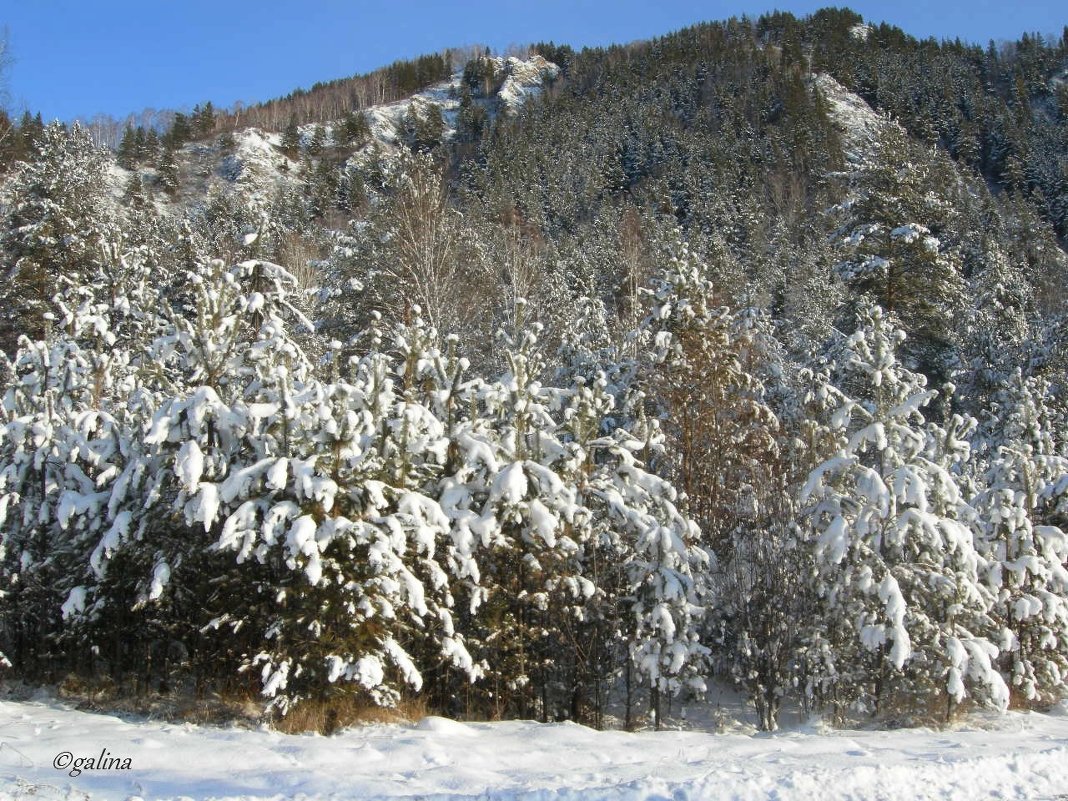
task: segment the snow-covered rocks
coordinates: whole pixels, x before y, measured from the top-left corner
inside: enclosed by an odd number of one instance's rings
[[[875,111],[861,97],[850,91],[832,77],[824,73],[814,75],[813,81],[828,103],[830,115],[843,135],[846,146],[845,151],[848,162],[856,164],[863,161],[865,155],[871,151],[880,133],[889,125],[893,123]]]
[[[553,80],[559,75],[559,68],[539,55],[534,55],[526,61],[511,57],[504,61],[502,68],[505,78],[498,95],[508,113],[516,113],[518,109],[527,99],[537,95],[542,91],[546,82]]]

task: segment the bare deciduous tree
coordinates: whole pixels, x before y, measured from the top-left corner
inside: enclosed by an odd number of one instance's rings
[[[392,217],[384,259],[376,267],[381,277],[380,294],[385,305],[400,319],[410,316],[413,306],[418,305],[424,320],[441,333],[459,330],[474,311],[467,301],[471,289],[461,247],[462,217],[450,204],[442,170],[427,154],[414,154],[405,160],[404,168],[396,170],[397,186],[391,207]]]

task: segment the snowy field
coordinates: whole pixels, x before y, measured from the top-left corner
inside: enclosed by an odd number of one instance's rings
[[[598,732],[570,723],[542,725],[528,722],[463,724],[432,717],[413,725],[369,725],[328,737],[142,721],[79,712],[52,701],[16,702],[0,702],[0,799],[120,799],[361,799],[451,799],[666,801],[701,799],[957,799],[1068,799],[1068,709],[1049,715],[1015,713],[973,718],[951,730],[837,731],[813,725],[769,735],[672,731],[636,733]],[[113,766],[70,775],[76,763],[57,769],[53,762],[101,757]]]

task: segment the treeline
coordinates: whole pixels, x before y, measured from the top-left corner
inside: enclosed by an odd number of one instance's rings
[[[430,85],[450,78],[457,59],[463,58],[464,51],[447,51],[442,54],[423,55],[411,60],[400,60],[390,65],[367,74],[315,84],[309,90],[298,90],[282,98],[254,104],[219,115],[216,122],[216,132],[246,127],[257,127],[269,130],[280,130],[293,118],[300,124],[329,122],[340,119],[350,112],[403,99]]]
[[[169,139],[179,143],[207,139],[250,127],[278,131],[292,121],[303,124],[335,121],[366,108],[402,99],[430,85],[450,78],[457,64],[461,66],[482,49],[473,46],[398,61],[369,73],[314,84],[310,89],[298,89],[283,97],[247,105],[240,102],[228,109],[216,108],[210,101],[196,105],[192,111],[151,111],[122,120],[99,116],[81,126],[90,131],[97,142],[117,150],[128,137]],[[16,160],[27,156],[34,134],[45,126],[39,115],[27,113],[17,123],[0,109],[0,172]]]
[[[128,690],[176,683],[204,690],[254,686],[280,710],[349,696],[386,705],[416,694],[447,715],[552,717],[631,725],[714,676],[737,683],[771,729],[785,698],[838,715],[944,717],[977,704],[1045,706],[1061,696],[1068,663],[1068,477],[1064,257],[1052,228],[1023,193],[994,193],[946,154],[885,119],[857,131],[836,110],[833,83],[809,73],[819,54],[858,40],[854,15],[823,11],[792,26],[785,16],[702,25],[647,43],[585,51],[539,45],[562,63],[561,78],[513,118],[488,118],[462,135],[341,164],[302,147],[297,183],[272,197],[235,191],[188,208],[114,207],[106,179],[111,159],[80,130],[49,126],[3,184],[1,248],[12,277],[4,289],[5,419],[0,440],[0,509],[4,510],[0,647],[17,674],[33,680],[102,676]],[[319,179],[360,186],[361,203],[315,188]],[[488,77],[475,65],[464,80],[472,91]]]

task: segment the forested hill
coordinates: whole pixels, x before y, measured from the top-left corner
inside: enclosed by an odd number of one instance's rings
[[[417,700],[454,716],[566,718],[627,728],[720,680],[740,686],[772,729],[784,697],[836,714],[947,717],[974,706],[1047,705],[1062,696],[1068,671],[1068,345],[1063,238],[1068,232],[1068,41],[1031,36],[990,48],[917,39],[831,8],[802,19],[782,14],[698,25],[648,42],[577,52],[565,45],[535,44],[525,57],[432,57],[256,106],[258,129],[205,106],[161,129],[129,128],[114,152],[98,147],[85,130],[25,117],[2,138],[0,336],[4,413],[0,439],[0,658],[9,674],[31,681],[79,680],[108,693],[259,693],[273,713]]]

